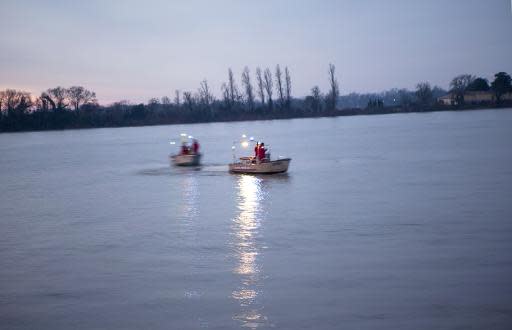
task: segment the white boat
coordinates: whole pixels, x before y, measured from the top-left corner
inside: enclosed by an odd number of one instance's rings
[[[169,158],[171,165],[180,166],[199,166],[202,155],[199,151],[199,145],[196,139],[192,136],[185,133],[181,133],[180,136],[181,146],[179,154],[170,155]],[[175,145],[177,141],[171,141],[170,144]]]
[[[172,164],[176,166],[196,166],[200,165],[201,155],[203,154],[200,153],[196,154],[182,154],[172,155],[169,157]]]
[[[240,157],[239,162],[229,163],[229,170],[231,173],[256,174],[270,174],[283,173],[287,171],[292,158],[285,158],[274,160],[267,160],[259,161],[252,157]]]

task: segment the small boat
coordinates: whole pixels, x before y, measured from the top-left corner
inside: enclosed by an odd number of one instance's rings
[[[240,142],[241,149],[247,149],[252,143],[256,142],[253,137],[249,138],[244,134],[239,142],[233,141],[232,151],[233,149],[233,162],[228,165],[230,173],[253,174],[270,174],[283,173],[287,171],[292,158],[279,158],[272,161],[270,154],[270,149],[265,148],[263,143],[257,142],[254,150],[256,154],[263,152],[257,157],[240,157],[237,161],[236,152],[236,147]],[[262,149],[258,149],[260,145]]]
[[[202,155],[199,151],[199,144],[197,140],[193,136],[182,133],[181,135],[180,133],[181,145],[179,154],[170,155],[169,157],[171,165],[180,166],[199,166]],[[170,142],[172,145],[176,144],[175,140]]]
[[[180,154],[172,155],[170,156],[170,160],[174,165],[179,166],[196,166],[200,165],[201,155],[203,154],[199,153],[197,154]]]
[[[268,160],[258,161],[253,158],[255,157],[241,157],[239,162],[229,163],[229,170],[231,173],[254,174],[272,174],[283,173],[287,171],[292,158],[285,158],[274,160]]]

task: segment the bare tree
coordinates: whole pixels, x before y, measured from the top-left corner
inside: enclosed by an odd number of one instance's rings
[[[273,102],[272,98],[273,92],[273,84],[271,71],[267,68],[266,67],[264,74],[264,80],[263,85],[266,91],[267,95],[268,103],[270,111],[271,110],[273,109]]]
[[[175,90],[175,96],[174,101],[176,105],[177,106],[179,107],[181,103],[180,98],[180,92],[179,90]]]
[[[3,113],[4,109],[3,107],[5,103],[6,99],[6,92],[4,91],[0,91],[0,117]]]
[[[256,70],[257,79],[258,87],[258,94],[260,98],[263,107],[265,104],[265,97],[264,86],[261,69],[258,67]]]
[[[277,86],[277,90],[279,94],[279,106],[282,108],[284,104],[284,96],[283,87],[282,76],[282,72],[280,68],[279,64],[276,65],[275,76]]]
[[[314,86],[311,90],[311,94],[313,102],[313,108],[316,113],[320,112],[321,110],[322,101],[321,103],[322,95],[320,89],[318,86]]]
[[[433,102],[433,94],[432,89],[429,82],[421,82],[416,85],[417,89],[415,93],[416,96],[418,101],[421,105],[428,106],[432,104]]]
[[[67,100],[67,94],[68,94],[66,89],[59,86],[57,87],[48,89],[45,94],[45,97],[49,102],[52,106],[53,111],[54,110],[63,110],[67,109],[68,105]]]
[[[167,96],[163,96],[161,99],[161,104],[165,105],[166,106],[170,105],[171,103],[171,99]]]
[[[186,104],[190,111],[191,110],[192,112],[194,105],[194,99],[191,92],[187,91],[188,92],[183,92],[184,103]]]
[[[199,99],[202,104],[208,108],[209,108],[214,99],[214,98],[210,90],[208,83],[206,79],[205,79],[200,83],[200,87],[198,92],[199,94]]]
[[[160,105],[160,101],[159,99],[154,97],[154,98],[149,99],[148,101],[148,105],[151,109],[155,109],[156,108]]]
[[[230,103],[229,89],[227,84],[224,81],[221,86],[221,90],[223,98],[223,101],[226,107],[229,107]]]
[[[56,105],[52,98],[46,92],[42,92],[40,98],[42,101],[44,111],[45,110],[49,110],[48,104],[49,105],[50,105],[52,110],[54,110],[56,109]]]
[[[470,84],[474,81],[475,77],[473,75],[467,74],[462,74],[453,78],[450,84],[451,91],[454,95],[455,97],[455,101],[457,105],[461,105],[464,104],[464,95],[466,91]]]
[[[329,71],[328,69],[329,76],[330,90],[327,96],[327,100],[328,108],[329,111],[333,111],[336,110],[336,106],[337,100],[339,96],[339,87],[338,82],[335,76],[335,67],[333,64],[329,64]]]
[[[242,83],[244,87],[247,104],[250,110],[254,110],[254,95],[253,88],[250,77],[250,73],[248,67],[246,66],[242,74]]]
[[[231,105],[231,106],[235,104],[240,98],[240,95],[234,79],[233,73],[231,69],[232,68],[229,68],[228,73],[228,83],[229,97]]]
[[[88,90],[81,86],[71,86],[67,91],[67,95],[71,104],[76,112],[81,105],[91,103],[97,103],[96,96],[94,92]]]
[[[410,92],[406,89],[399,89],[397,92],[398,99],[401,106],[406,107],[410,106],[413,100],[412,101],[412,97],[411,92]]]
[[[288,67],[285,67],[285,82],[286,100],[286,107],[289,109],[291,105],[291,78],[289,72]]]
[[[42,92],[40,96],[40,98],[43,104],[44,108],[44,110],[50,110],[50,109],[54,111],[56,108],[56,106],[54,102],[49,96],[46,92]]]
[[[30,93],[22,91],[12,89],[4,90],[0,96],[2,104],[4,110],[7,114],[9,116],[16,114],[22,114],[29,110],[33,103],[31,98]]]

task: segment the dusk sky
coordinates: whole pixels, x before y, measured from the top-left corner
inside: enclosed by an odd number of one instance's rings
[[[294,97],[307,96],[312,86],[317,85],[323,90],[327,89],[327,71],[329,62],[335,64],[342,95],[351,92],[377,92],[395,87],[414,89],[417,82],[424,81],[446,88],[456,74],[469,73],[490,79],[498,71],[512,72],[512,13],[510,0],[447,0],[285,1],[42,1],[0,0],[0,89],[11,88],[27,90],[36,95],[51,87],[81,85],[96,92],[100,103],[105,104],[120,100],[144,102],[153,97],[173,96],[175,90],[196,91],[201,80],[207,79],[216,95],[220,96],[220,84],[227,80],[227,68],[232,68],[238,81],[244,66],[250,67],[253,80],[256,67],[275,69],[276,63],[290,68]]]

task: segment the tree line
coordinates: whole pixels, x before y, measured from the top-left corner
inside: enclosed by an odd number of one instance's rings
[[[175,91],[173,99],[168,96],[150,99],[146,104],[132,104],[126,101],[121,101],[105,106],[99,105],[95,93],[81,86],[73,86],[68,88],[58,87],[48,89],[35,98],[28,92],[11,89],[0,91],[0,131],[39,130],[73,128],[129,126],[221,121],[283,118],[289,118],[310,115],[313,111],[316,115],[334,113],[339,92],[339,88],[334,65],[330,64],[327,71],[330,91],[318,101],[324,104],[319,112],[319,106],[307,113],[302,107],[300,99],[293,98],[291,74],[287,66],[283,68],[278,64],[273,70],[256,68],[254,78],[247,66],[242,72],[239,85],[230,67],[228,70],[227,81],[221,84],[221,98],[216,98],[207,80],[201,81],[196,91]]]
[[[81,86],[49,88],[36,97],[27,92],[11,89],[0,91],[0,131],[44,130],[51,129],[132,126],[223,121],[268,119],[396,112],[438,110],[447,108],[437,103],[437,98],[448,92],[427,82],[419,82],[414,91],[403,89],[393,89],[380,93],[370,93],[364,94],[352,93],[340,96],[339,87],[334,64],[329,64],[326,76],[329,88],[324,94],[318,86],[313,86],[309,95],[304,98],[293,98],[292,93],[292,83],[290,71],[285,65],[284,70],[278,63],[273,70],[256,68],[254,77],[247,66],[242,72],[238,83],[230,67],[227,73],[227,80],[221,84],[221,98],[216,98],[207,80],[201,81],[196,91],[175,91],[172,99],[168,96],[150,99],[146,104],[132,104],[126,101],[121,101],[105,106],[99,105],[95,93]],[[469,91],[492,91],[496,96],[497,103],[500,103],[503,95],[512,90],[508,73],[500,72],[495,75],[495,79],[490,85],[486,79],[466,74],[455,77],[450,84],[450,92],[456,100],[456,106],[463,105],[465,93]]]
[[[487,79],[469,74],[462,74],[453,78],[450,84],[451,90],[449,91],[453,94],[454,103],[457,105],[465,105],[465,96],[467,92],[491,92],[494,96],[497,104],[501,104],[503,100],[502,99],[505,94],[512,92],[511,76],[505,72],[499,72],[494,75],[494,79],[490,84]]]
[[[448,91],[438,86],[433,86],[428,82],[421,82],[417,84],[415,90],[399,89],[394,88],[380,93],[368,93],[364,94],[352,93],[338,97],[338,105],[342,108],[360,108],[365,109],[388,108],[392,107],[397,108],[401,111],[423,111],[449,109],[457,109],[468,105],[465,98],[473,92],[484,92],[494,97],[494,101],[479,101],[481,105],[491,106],[510,105],[511,103],[510,99],[505,102],[503,96],[508,93],[512,93],[511,76],[505,72],[499,72],[494,75],[494,79],[490,84],[487,79],[469,74],[464,74],[458,75],[451,80],[450,87]],[[452,101],[452,106],[448,107],[443,103],[441,103],[437,100],[442,96],[448,95]]]

